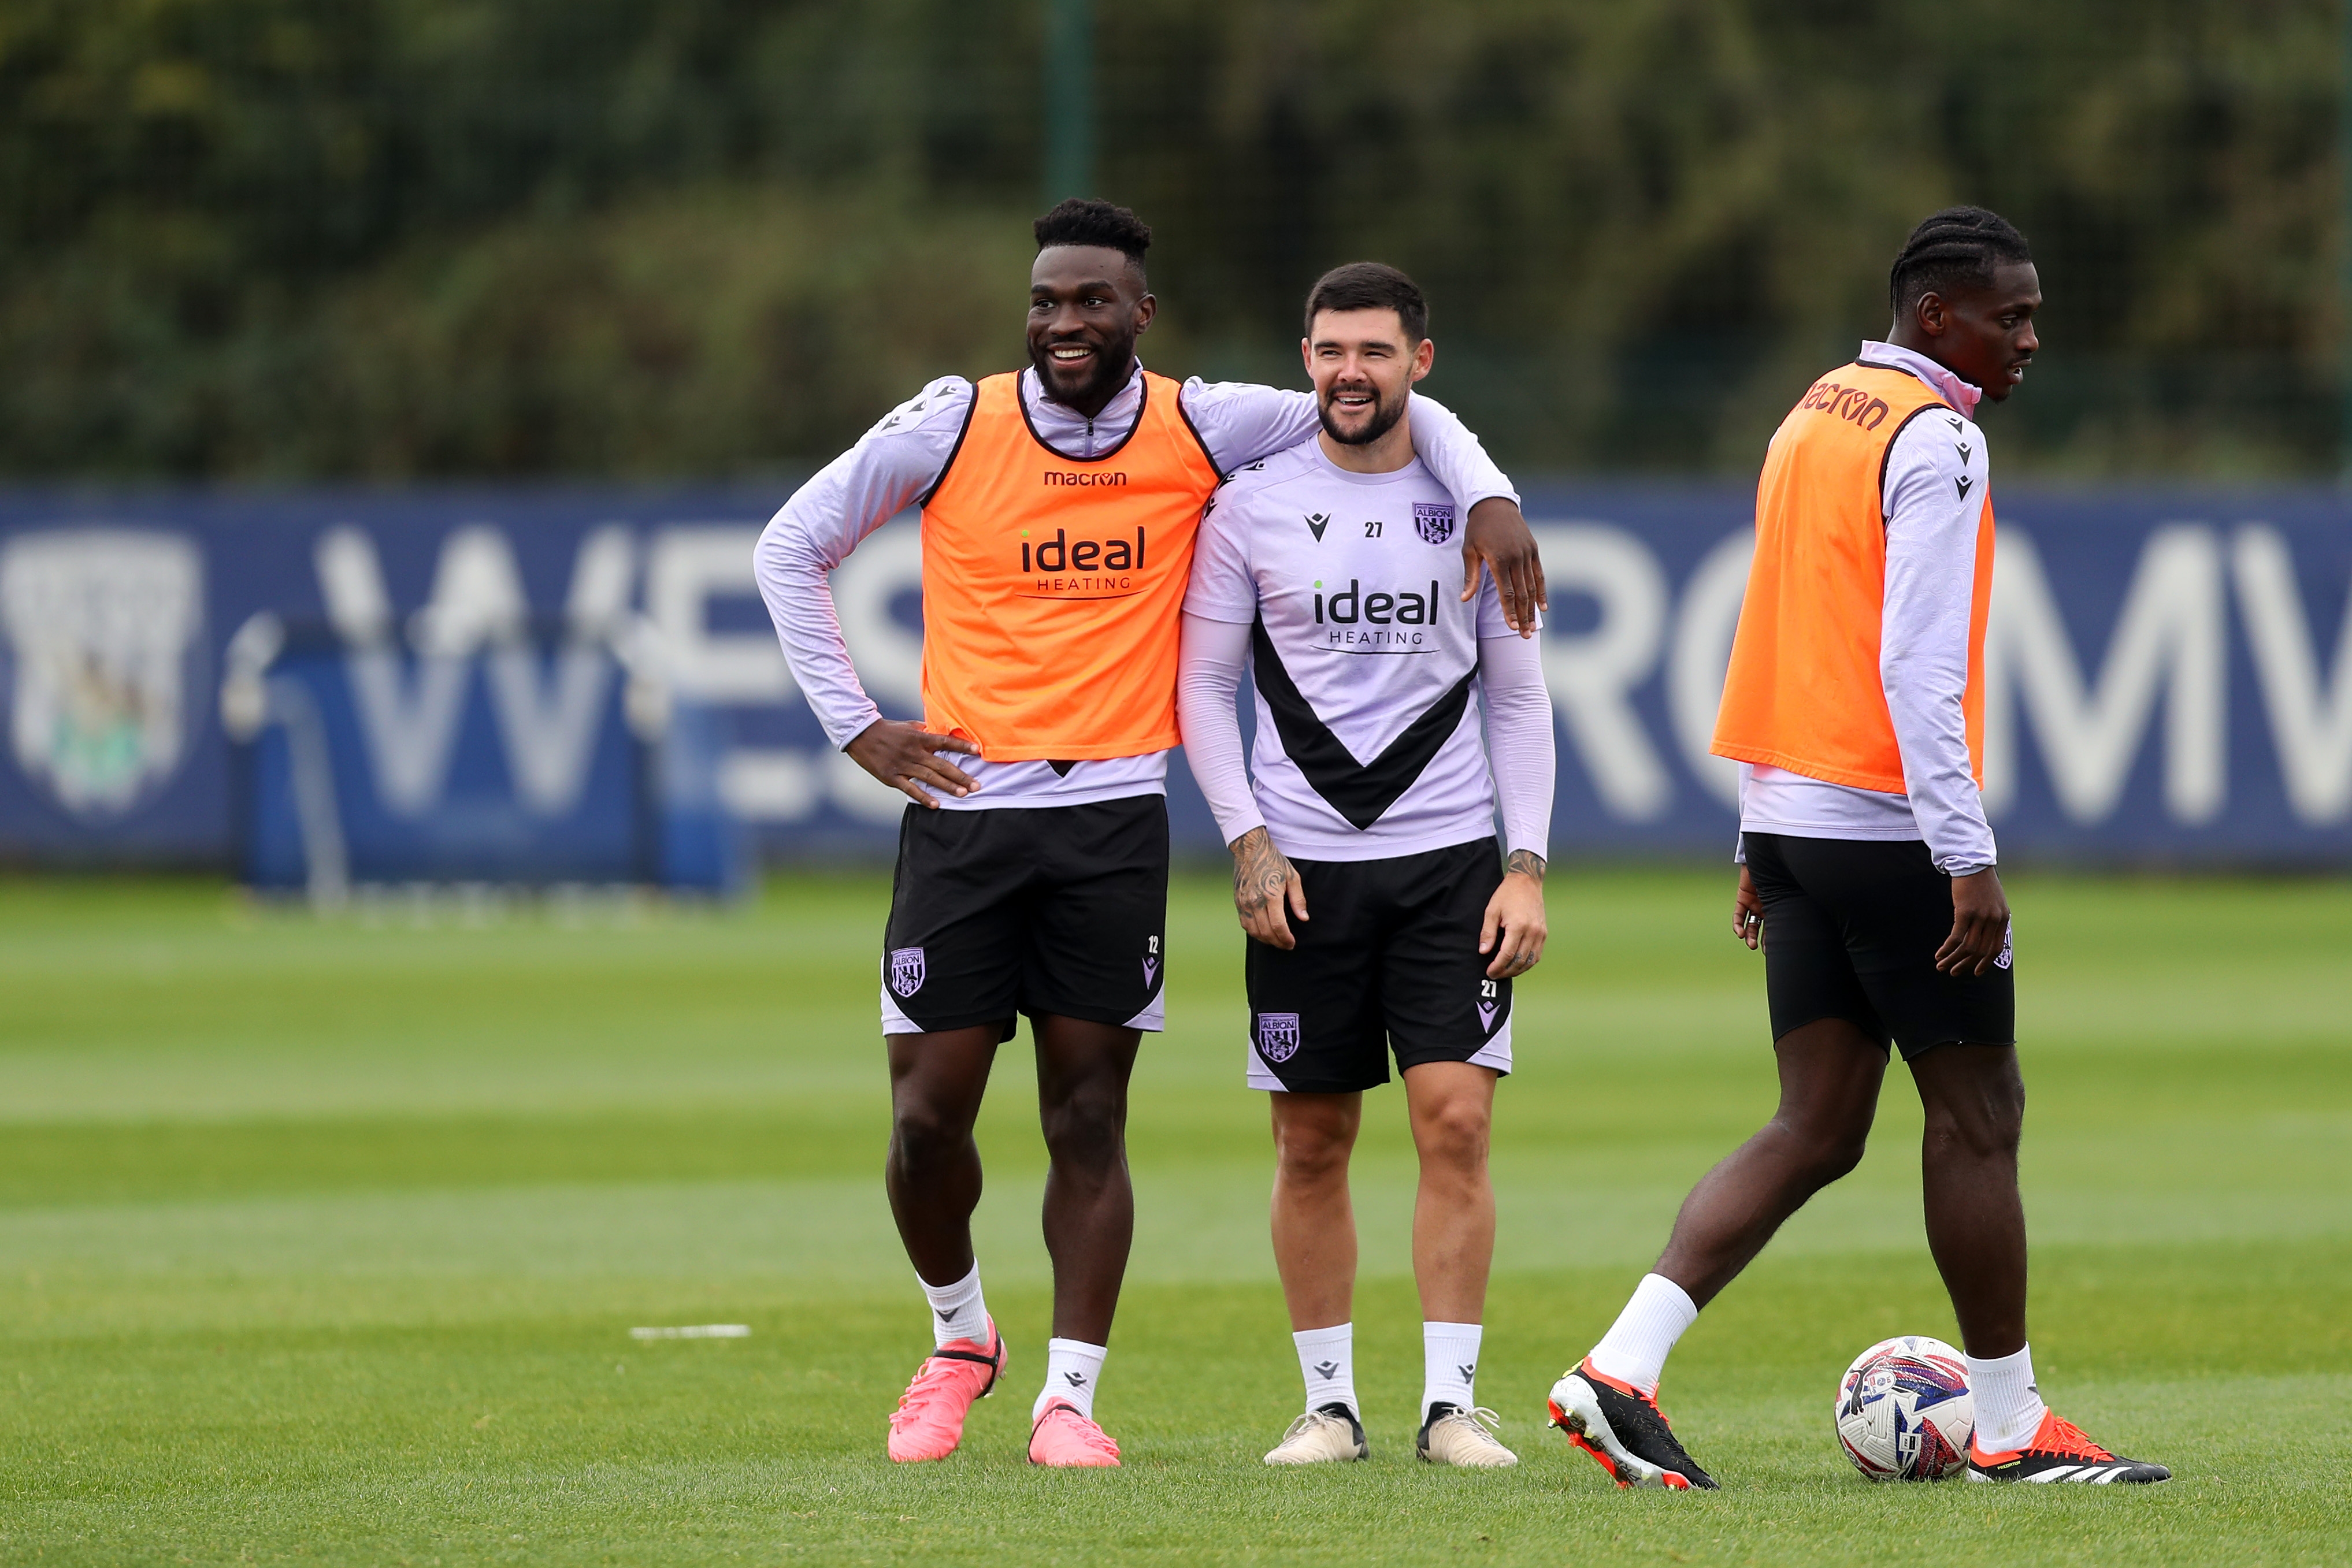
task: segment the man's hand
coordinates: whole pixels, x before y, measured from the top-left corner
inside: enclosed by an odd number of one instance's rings
[[[1494,955],[1485,973],[1491,978],[1511,978],[1530,970],[1541,958],[1548,934],[1542,886],[1546,867],[1544,858],[1523,849],[1508,856],[1506,874],[1486,907],[1478,951]]]
[[[1735,936],[1751,950],[1759,948],[1763,937],[1763,919],[1760,902],[1753,884],[1748,867],[1743,862],[1739,868],[1737,892],[1735,898],[1734,925]]]
[[[1971,874],[1950,878],[1955,920],[1950,933],[1937,952],[1935,964],[1939,971],[1953,975],[1981,976],[1991,967],[2008,940],[2011,914],[1994,868],[1989,867]]]
[[[1481,586],[1481,560],[1494,575],[1507,623],[1524,637],[1535,634],[1537,609],[1549,609],[1544,575],[1537,547],[1518,505],[1507,497],[1490,497],[1472,507],[1464,531],[1463,552],[1465,580],[1462,599],[1466,601],[1475,596]]]
[[[878,720],[856,736],[845,749],[848,756],[882,782],[903,792],[918,803],[937,810],[940,802],[923,786],[940,789],[961,799],[979,788],[971,778],[940,756],[941,752],[979,756],[980,747],[961,737],[932,733],[913,722]]]
[[[1246,832],[1230,846],[1234,861],[1234,900],[1241,925],[1250,938],[1284,950],[1294,948],[1297,943],[1286,921],[1286,906],[1301,922],[1308,918],[1302,880],[1297,870],[1273,843],[1267,831],[1261,826]]]

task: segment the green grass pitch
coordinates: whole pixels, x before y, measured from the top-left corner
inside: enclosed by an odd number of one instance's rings
[[[1519,992],[1518,1073],[1500,1090],[1495,1161],[1503,1218],[1480,1391],[1525,1462],[1504,1474],[1434,1472],[1412,1458],[1419,1336],[1404,1236],[1413,1172],[1396,1089],[1373,1096],[1357,1182],[1366,1269],[1356,1313],[1373,1463],[1286,1474],[1256,1463],[1297,1406],[1297,1374],[1265,1239],[1266,1113],[1241,1082],[1239,937],[1220,884],[1180,881],[1171,918],[1171,1030],[1145,1050],[1132,1118],[1139,1240],[1097,1412],[1129,1455],[1119,1472],[1037,1473],[1024,1462],[1027,1406],[1043,1369],[1047,1274],[1034,1220],[1043,1168],[1024,1039],[1007,1048],[982,1132],[990,1174],[978,1248],[1013,1363],[949,1462],[897,1469],[881,1457],[885,1415],[929,1341],[877,1184],[887,1103],[874,1017],[878,879],[780,879],[747,909],[333,919],[255,910],[212,883],[9,882],[0,900],[0,1563],[838,1563],[2342,1562],[2352,1542],[2352,884],[2019,878],[2017,922],[2037,1366],[2058,1408],[2123,1449],[2169,1462],[2179,1479],[2153,1490],[1869,1486],[1835,1448],[1828,1406],[1849,1356],[1891,1332],[1955,1333],[1916,1223],[1916,1099],[1894,1074],[1864,1168],[1815,1202],[1685,1338],[1665,1387],[1680,1432],[1726,1484],[1719,1495],[1622,1494],[1541,1421],[1548,1385],[1602,1329],[1656,1249],[1686,1185],[1768,1113],[1773,1091],[1758,961],[1729,938],[1727,873],[1563,871],[1552,883],[1553,955]],[[633,1343],[631,1325],[746,1322],[743,1340]]]

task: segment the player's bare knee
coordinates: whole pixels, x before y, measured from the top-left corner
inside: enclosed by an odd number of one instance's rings
[[[1975,1104],[1958,1112],[1944,1107],[1931,1107],[1925,1119],[1924,1138],[1930,1155],[1947,1154],[1974,1160],[2015,1160],[2021,1140],[2022,1100],[2009,1103]]]
[[[1302,1118],[1276,1124],[1275,1141],[1280,1176],[1288,1184],[1314,1186],[1346,1178],[1354,1141],[1352,1125],[1327,1118]]]
[[[1108,1169],[1124,1156],[1125,1104],[1123,1096],[1078,1094],[1042,1111],[1041,1127],[1051,1161],[1061,1168]]]
[[[1870,1121],[1783,1118],[1774,1124],[1784,1138],[1797,1173],[1815,1190],[1841,1179],[1858,1166],[1866,1152]]]
[[[1492,1115],[1486,1105],[1466,1100],[1444,1103],[1414,1119],[1415,1142],[1423,1165],[1436,1165],[1465,1171],[1482,1169],[1487,1161]]]
[[[933,1170],[966,1154],[971,1145],[971,1126],[961,1118],[944,1114],[931,1106],[917,1103],[894,1107],[890,1155],[891,1163],[899,1169],[912,1173]]]
[[[1843,1178],[1859,1166],[1866,1151],[1866,1135],[1841,1134],[1815,1145],[1810,1164],[1811,1172],[1819,1185],[1826,1185]]]

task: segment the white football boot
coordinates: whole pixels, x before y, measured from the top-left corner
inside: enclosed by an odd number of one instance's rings
[[[1517,1456],[1500,1443],[1492,1428],[1499,1429],[1499,1416],[1493,1410],[1482,1407],[1466,1410],[1449,1405],[1432,1405],[1428,1419],[1419,1433],[1416,1445],[1419,1458],[1427,1462],[1470,1468],[1508,1469],[1519,1463]]]
[[[1281,1442],[1263,1457],[1268,1466],[1288,1466],[1361,1460],[1369,1457],[1369,1444],[1359,1418],[1345,1404],[1333,1403],[1301,1414],[1286,1430]]]

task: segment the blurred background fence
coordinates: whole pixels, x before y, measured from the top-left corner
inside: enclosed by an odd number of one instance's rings
[[[583,878],[688,858],[698,885],[726,884],[734,855],[882,852],[896,808],[820,742],[749,591],[749,538],[794,482],[930,377],[1017,365],[1031,215],[1076,190],[1129,202],[1154,224],[1155,369],[1297,384],[1297,304],[1326,266],[1372,256],[1412,269],[1433,296],[1438,392],[1465,414],[1527,487],[1559,591],[1549,674],[1562,715],[1561,850],[1723,852],[1732,817],[1699,741],[1736,597],[1737,545],[1763,439],[1804,384],[1884,328],[1886,262],[1917,217],[1954,200],[1998,207],[2032,237],[2045,283],[2044,348],[2022,394],[1990,418],[2006,539],[1997,628],[1995,807],[2011,848],[2134,862],[2352,862],[2352,527],[2332,482],[2346,463],[2347,7],[2337,0],[1957,0],[1933,8],[1841,0],[0,0],[0,662],[11,741],[0,774],[0,860],[239,863],[266,882],[304,875],[293,732],[237,671],[261,648],[309,650],[309,695],[339,752],[346,858],[394,845],[377,877],[451,875],[453,843],[487,852],[478,874],[562,878],[541,852],[578,810]],[[920,612],[905,524],[868,543],[838,582],[857,656],[886,707],[909,708]],[[649,628],[676,667],[660,700],[628,706],[630,639]],[[1179,767],[1179,834],[1214,851]]]
[[[1796,389],[1882,322],[1885,264],[1916,218],[1956,199],[1996,206],[2032,236],[2050,291],[2045,361],[1999,434],[2003,472],[2279,477],[2333,474],[2342,459],[2342,8],[2338,0],[1958,0],[1931,7],[1849,0],[6,0],[0,17],[0,467],[14,475],[324,478],[506,475],[737,476],[828,455],[929,376],[1013,362],[1029,218],[1054,184],[1079,183],[1134,205],[1156,225],[1154,366],[1179,374],[1287,376],[1305,286],[1332,262],[1368,255],[1405,266],[1432,289],[1443,352],[1434,390],[1455,402],[1515,467],[1745,474]]]

